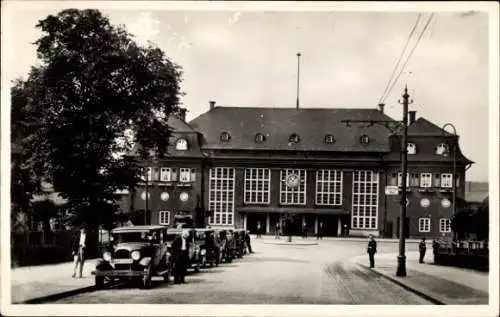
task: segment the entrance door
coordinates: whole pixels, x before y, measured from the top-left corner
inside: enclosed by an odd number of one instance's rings
[[[318,216],[318,227],[319,229],[319,223],[323,221],[323,236],[327,236],[336,237],[338,234],[338,216],[332,215],[322,215]]]
[[[247,230],[249,230],[251,234],[256,234],[257,232],[257,225],[259,221],[260,223],[261,233],[265,233],[266,227],[266,214],[264,213],[249,213],[247,216]]]

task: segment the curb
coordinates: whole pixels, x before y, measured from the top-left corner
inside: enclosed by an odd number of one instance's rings
[[[276,241],[277,242],[271,241],[263,241],[263,244],[274,245],[278,245],[297,246],[309,246],[318,245],[318,243],[316,242],[293,242],[295,241],[290,242],[286,242],[284,241],[280,242]]]
[[[390,281],[411,292],[431,302],[436,305],[446,305],[445,303],[431,296],[420,291],[415,288],[411,287],[406,284],[401,282],[395,278],[392,277],[386,274],[379,272],[380,271],[370,269],[369,267],[363,264],[355,262],[356,264],[366,270],[368,270],[380,276],[385,278]]]

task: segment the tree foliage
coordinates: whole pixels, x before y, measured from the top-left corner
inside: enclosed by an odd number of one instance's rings
[[[116,189],[132,188],[138,179],[138,167],[133,159],[126,156],[116,157],[112,153],[129,151],[133,143],[140,144],[140,155],[146,159],[152,149],[162,157],[168,143],[170,131],[166,123],[168,116],[178,111],[180,99],[181,68],[167,58],[160,49],[152,46],[144,47],[137,45],[123,28],[111,25],[109,19],[96,10],[83,10],[69,9],[41,20],[36,26],[44,33],[35,43],[40,64],[32,68],[26,80],[18,80],[12,89],[13,130],[24,150],[23,161],[25,170],[51,182],[62,197],[69,200],[70,208],[75,214],[75,221],[91,224],[98,222],[111,223],[113,214],[117,207],[114,202]],[[135,131],[131,139],[126,133],[130,130]]]
[[[454,216],[452,220],[451,225],[452,230],[456,232],[461,237],[467,236],[471,234],[475,235],[477,239],[481,240],[488,239],[489,231],[489,198],[487,198],[476,208],[466,208],[461,210]]]

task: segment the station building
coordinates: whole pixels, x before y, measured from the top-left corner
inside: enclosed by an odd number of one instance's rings
[[[399,217],[401,198],[401,134],[378,124],[346,124],[342,120],[396,121],[384,113],[383,105],[373,109],[226,107],[210,102],[208,111],[188,123],[183,115],[169,118],[169,124],[173,129],[170,145],[165,159],[142,162],[148,170],[147,182],[140,184],[134,192],[123,196],[124,209],[144,209],[148,200],[148,223],[171,225],[177,215],[188,215],[200,223],[214,227],[236,227],[256,231],[258,222],[265,233],[274,233],[276,224],[286,216],[293,218],[294,230],[298,233],[305,223],[310,234],[316,234],[321,222],[324,236],[338,236],[342,234],[361,236],[372,234],[376,236],[397,237],[399,230]],[[473,162],[463,155],[458,145],[458,137],[448,133],[425,118],[417,118],[415,111],[410,111],[408,134],[407,215],[405,232],[408,237],[434,237],[451,235],[450,220],[453,214],[452,190],[455,182],[458,203],[463,200],[466,170]],[[453,161],[456,161],[456,175],[453,175]],[[454,141],[457,145],[452,152],[450,146]]]

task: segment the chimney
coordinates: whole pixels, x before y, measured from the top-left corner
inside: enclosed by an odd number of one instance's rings
[[[180,119],[185,122],[186,120],[186,115],[187,109],[183,108],[180,108],[179,111],[179,116],[178,114],[179,119]]]
[[[382,113],[384,113],[384,108],[385,104],[381,103],[379,104],[378,105],[378,110]]]
[[[408,112],[409,116],[409,125],[413,124],[415,122],[416,118],[416,111],[410,111]]]
[[[211,110],[213,110],[215,107],[216,102],[214,101],[209,101],[210,109]]]

